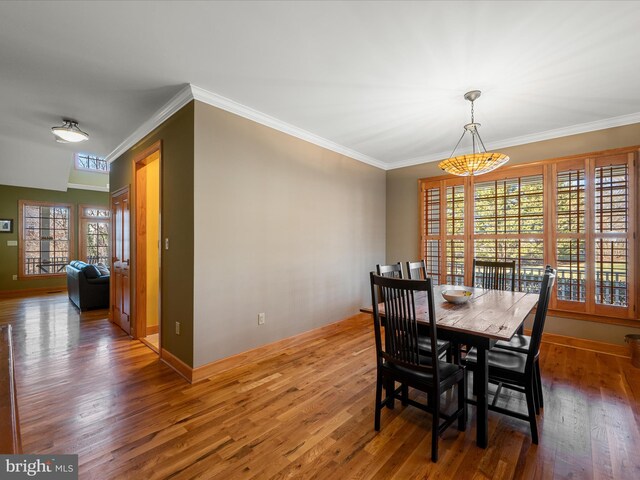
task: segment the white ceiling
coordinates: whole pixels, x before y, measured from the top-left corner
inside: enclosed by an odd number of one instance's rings
[[[640,121],[640,2],[193,2],[20,2],[0,2],[0,184],[28,185],[65,190],[74,149],[106,156],[188,82],[357,152],[388,168],[441,158],[451,151],[469,117],[469,104],[461,98],[468,89],[482,89],[483,96],[476,104],[476,118],[487,146],[520,143],[551,130],[547,136]],[[63,116],[76,119],[92,138],[79,146],[55,144],[49,131]]]

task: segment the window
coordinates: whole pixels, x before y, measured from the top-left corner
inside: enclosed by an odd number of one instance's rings
[[[436,284],[440,284],[440,258],[441,254],[440,223],[440,210],[441,206],[440,197],[440,190],[438,186],[434,188],[426,188],[423,192],[423,223],[425,231],[423,237],[423,249],[426,267],[426,272],[429,277],[433,278]]]
[[[586,229],[585,224],[586,206],[585,202],[586,194],[585,168],[575,168],[561,169],[556,176],[556,253],[558,274],[557,279],[557,297],[558,301],[586,302]]]
[[[530,175],[475,183],[474,202],[474,246],[475,258],[480,260],[499,261],[515,260],[516,264],[515,281],[517,290],[538,293],[545,267],[543,245],[544,222],[543,211],[544,192],[542,175]]]
[[[80,224],[79,228],[80,232],[80,259],[90,264],[103,263],[108,266],[110,263],[109,230],[110,232],[110,213],[109,208],[80,205]]]
[[[633,286],[638,284],[636,265],[638,242],[635,236],[638,196],[636,189],[638,147],[630,147],[613,153],[592,154],[504,168],[479,177],[456,178],[444,177],[420,180],[422,253],[427,265],[427,272],[438,283],[471,285],[473,281],[472,260],[516,261],[516,290],[535,293],[539,291],[545,265],[549,263],[558,269],[557,280],[550,306],[554,310],[621,318],[637,318],[636,306],[640,300]]]
[[[20,247],[19,251],[20,277],[61,275],[65,274],[65,267],[69,262],[73,253],[72,248],[73,244],[72,237],[71,221],[73,217],[73,206],[66,204],[57,204],[40,202],[20,201],[19,206],[20,229],[19,234]]]
[[[446,283],[454,285],[463,285],[465,268],[464,255],[464,195],[465,191],[463,185],[445,186],[446,196],[446,233],[445,237],[446,261]]]
[[[614,164],[595,168],[595,279],[596,304],[622,306],[628,306],[628,280],[627,276],[628,242],[629,206],[628,202],[629,184],[628,164]]]
[[[102,158],[94,155],[75,153],[75,168],[78,170],[84,170],[96,172],[101,173],[109,173],[109,162]]]
[[[434,279],[435,284],[443,283],[459,285],[464,285],[465,276],[465,249],[464,245],[465,221],[465,189],[460,180],[452,180],[441,187],[439,182],[423,185],[422,207],[423,229],[423,252],[428,276]]]

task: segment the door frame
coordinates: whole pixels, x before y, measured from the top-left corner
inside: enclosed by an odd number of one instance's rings
[[[141,195],[138,195],[139,189],[138,181],[140,176],[139,171],[148,164],[147,159],[157,151],[159,164],[159,219],[158,226],[159,230],[158,267],[158,337],[159,341],[157,353],[160,354],[162,347],[162,227],[163,194],[162,183],[162,141],[158,140],[135,156],[132,161],[132,175],[134,188],[131,226],[136,229],[133,243],[134,257],[134,266],[135,272],[132,276],[134,305],[131,310],[134,317],[132,324],[132,335],[134,339],[139,339],[153,350],[157,350],[148,342],[144,341],[143,331],[146,335],[146,302],[142,294],[146,288],[146,258],[143,259],[140,253],[146,253],[146,246],[141,241],[142,237],[137,233]]]

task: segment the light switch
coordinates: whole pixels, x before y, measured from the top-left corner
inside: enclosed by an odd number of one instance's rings
[[[169,250],[169,238],[165,238],[165,250]]]
[[[18,244],[17,240],[7,240],[7,246],[18,246]]]

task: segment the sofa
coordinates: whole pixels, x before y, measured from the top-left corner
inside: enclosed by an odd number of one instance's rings
[[[81,311],[98,308],[108,308],[110,295],[110,278],[109,271],[102,265],[94,265],[79,261],[73,261],[66,266],[68,294],[69,298]]]

